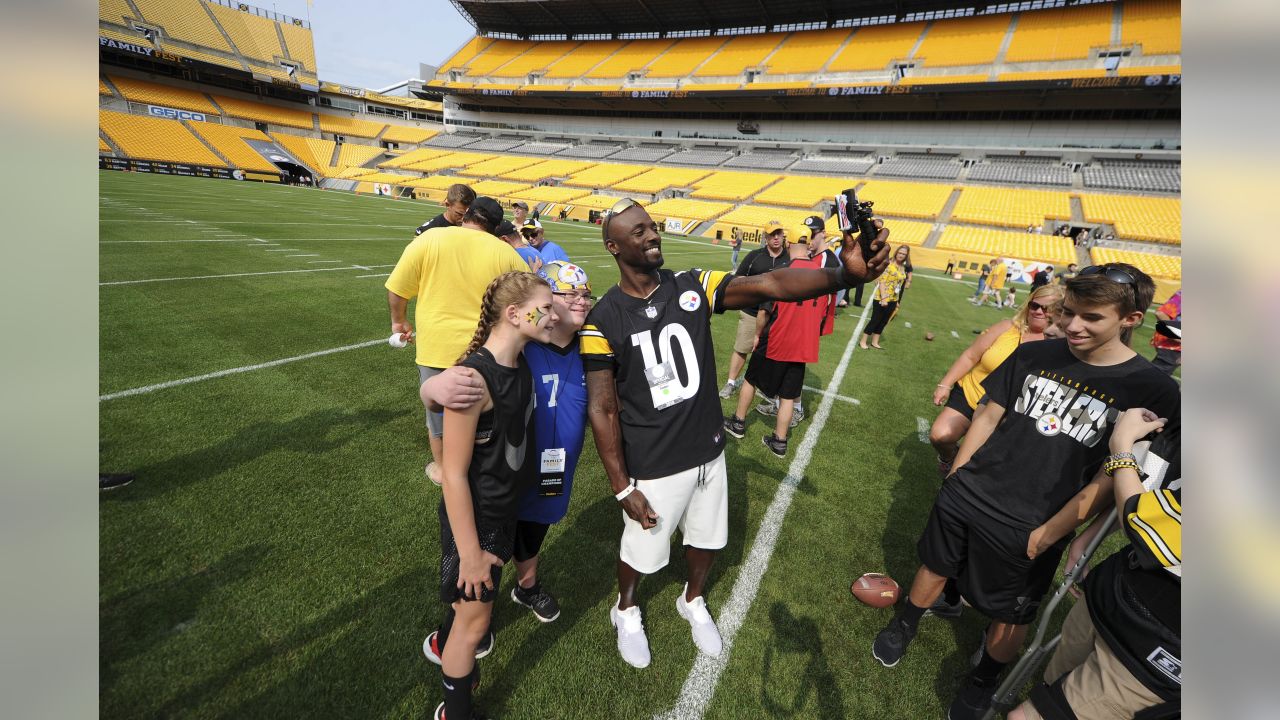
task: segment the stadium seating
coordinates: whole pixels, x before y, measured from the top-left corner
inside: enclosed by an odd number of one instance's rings
[[[654,168],[611,186],[616,191],[655,194],[672,187],[682,188],[689,187],[709,174],[708,170],[698,169]]]
[[[317,173],[324,174],[324,170],[329,167],[334,154],[335,146],[334,141],[299,136],[281,132],[277,132],[272,136],[278,144]]]
[[[564,184],[571,186],[593,188],[606,188],[651,169],[642,165],[600,164],[573,174],[565,180]]]
[[[519,136],[514,137],[489,137],[467,145],[468,151],[506,152],[524,143],[524,138]]]
[[[285,49],[289,58],[300,63],[305,69],[314,73],[317,69],[315,56],[313,36],[311,30],[286,22],[277,23],[286,44]]]
[[[280,107],[259,102],[222,96],[213,96],[214,101],[227,115],[266,123],[311,130],[315,128],[314,116],[310,112]]]
[[[562,187],[536,186],[513,194],[509,197],[516,199],[520,199],[536,203],[569,203],[590,193],[586,190],[578,188]]]
[[[512,171],[532,165],[539,162],[536,158],[532,158],[517,156],[498,156],[479,162],[459,171],[459,174],[474,177],[501,177]]]
[[[436,175],[409,180],[403,184],[407,186],[420,188],[440,190],[444,191],[454,184],[458,182],[458,178],[440,175]]]
[[[99,153],[112,153],[112,149],[100,135],[99,138]]]
[[[555,154],[562,156],[582,158],[599,159],[611,156],[621,149],[622,145],[613,143],[593,142],[589,142],[570,147]]]
[[[553,142],[552,141],[538,141],[526,142],[513,148],[512,151],[528,154],[541,155],[552,155],[571,146],[571,141],[566,140],[562,142]]]
[[[526,52],[491,72],[492,75],[504,77],[524,77],[530,73],[545,70],[548,66],[561,58],[580,43],[576,41],[539,42]]]
[[[1080,169],[1085,187],[1162,192],[1180,192],[1180,169],[1164,167],[1113,167],[1109,163],[1098,166],[1088,166]]]
[[[527,183],[513,182],[501,180],[482,180],[480,181],[467,181],[478,196],[501,197],[508,197],[530,188]]]
[[[214,3],[208,3],[207,6],[240,53],[246,57],[273,64],[284,55],[276,29],[277,24],[271,20]]]
[[[642,40],[633,40],[594,67],[585,74],[586,78],[623,78],[630,72],[642,69],[674,44],[676,40],[664,39],[646,39]]]
[[[226,167],[226,163],[220,159],[181,123],[177,121],[99,110],[99,127],[128,158],[181,163],[214,167]]]
[[[380,138],[385,141],[397,143],[415,144],[424,142],[440,132],[436,129],[403,126],[391,124]]]
[[[224,125],[216,123],[192,121],[190,127],[233,165],[242,169],[272,173],[280,172],[279,168],[264,158],[244,142],[245,137],[270,142],[271,138],[256,129]]]
[[[372,147],[348,142],[338,146],[338,156],[336,166],[341,167],[362,166],[383,153],[383,149],[379,147]]]
[[[869,171],[875,164],[875,159],[869,156],[861,155],[843,155],[826,153],[803,157],[790,168],[794,171],[799,171],[850,174],[862,175]]]
[[[1127,263],[1135,266],[1153,277],[1181,281],[1181,256],[1149,253],[1109,248],[1096,247],[1090,250],[1091,260],[1096,264],[1119,263]]]
[[[1113,3],[1101,3],[1073,7],[1020,13],[1013,37],[1004,57],[1006,62],[1052,61],[1089,58],[1091,48],[1110,46],[1112,30]]]
[[[99,78],[99,96],[110,96],[114,95],[113,91],[106,83],[102,78]]]
[[[925,22],[914,22],[867,26],[858,28],[849,42],[828,64],[827,69],[833,72],[875,70],[886,69],[892,60],[906,58],[911,51],[925,26]]]
[[[1059,268],[1077,261],[1070,238],[1048,235],[1037,235],[1020,232],[965,226],[947,225],[937,246],[941,250],[952,250],[977,254],[1051,263]]]
[[[718,148],[693,148],[693,149],[677,152],[665,158],[664,162],[673,164],[711,166],[719,165],[733,156],[730,151]]]
[[[127,25],[129,20],[136,18],[135,14],[128,4],[126,0],[99,0],[99,19],[105,21],[117,24],[123,24]]]
[[[935,219],[941,213],[953,190],[949,185],[930,184],[883,180],[869,180],[857,191],[861,200],[874,202],[874,209],[877,214],[928,219]]]
[[[400,168],[408,166],[418,162],[425,161],[452,154],[450,151],[431,148],[419,148],[405,153],[395,158],[379,163],[377,167],[384,168]]]
[[[770,221],[777,220],[788,230],[801,223],[811,212],[800,210],[767,207],[753,204],[738,207],[718,218],[716,222],[746,227],[762,228]]]
[[[531,182],[538,182],[551,178],[566,178],[573,174],[587,169],[593,166],[593,163],[583,161],[559,159],[551,159],[536,162],[520,169],[509,171],[503,174],[503,179]]]
[[[667,198],[646,206],[647,211],[656,220],[661,223],[667,218],[677,218],[683,220],[710,221],[724,214],[733,208],[732,204],[700,201],[681,198]]]
[[[963,189],[951,216],[952,220],[1025,229],[1029,226],[1041,227],[1046,218],[1068,220],[1071,216],[1070,199],[1067,192],[970,186]]]
[[[608,195],[596,195],[592,194],[573,199],[569,204],[581,207],[585,207],[596,210],[608,210],[622,198]]]
[[[913,57],[924,60],[926,67],[935,67],[990,64],[994,62],[1011,22],[1012,15],[1007,14],[995,14],[934,21]]]
[[[1084,216],[1087,221],[1112,224],[1118,237],[1123,239],[1174,244],[1181,244],[1181,199],[1118,195],[1080,194]]]
[[[1121,37],[1124,44],[1141,44],[1144,55],[1169,54],[1177,54],[1181,52],[1181,21],[1180,2],[1176,0],[1124,0],[1122,11]]]
[[[876,176],[911,177],[954,180],[963,168],[961,164],[952,160],[914,159],[895,159],[885,161],[876,167]]]
[[[712,200],[726,200],[736,202],[744,201],[769,185],[780,179],[779,175],[774,174],[727,171],[714,172],[695,184],[695,190],[690,193],[691,197]]]
[[[492,155],[467,152],[452,152],[443,154],[433,158],[416,162],[402,167],[406,169],[424,172],[435,172],[447,169],[457,169],[464,168],[476,163],[491,159]]]
[[[192,111],[209,114],[219,114],[218,110],[203,93],[188,89],[169,86],[122,76],[110,76],[111,82],[124,98],[132,102]]]
[[[229,53],[234,52],[205,9],[203,3],[198,0],[136,0],[135,5],[149,24],[161,26],[166,36],[200,46]],[[212,8],[221,7],[213,3]]]
[[[795,155],[789,150],[782,150],[770,151],[758,149],[750,152],[744,152],[731,158],[724,163],[722,167],[751,168],[773,170],[783,170],[796,161]]]
[[[720,50],[693,73],[694,77],[703,76],[718,76],[741,75],[746,68],[758,67],[776,48],[788,33],[766,33],[760,34],[740,35],[733,37]]]
[[[597,41],[582,43],[559,59],[547,66],[545,77],[550,78],[576,78],[581,77],[593,67],[626,45],[625,41]]]
[[[894,246],[901,244],[916,246],[922,246],[927,240],[933,229],[933,223],[919,222],[895,219],[890,222],[890,244]]]
[[[764,204],[809,209],[824,201],[828,201],[853,183],[846,179],[831,177],[787,176],[754,197],[754,202]]]
[[[321,131],[339,135],[366,138],[375,138],[387,127],[386,123],[348,117],[318,113],[319,126]]]
[[[639,162],[657,162],[664,159],[674,151],[673,147],[660,144],[642,144],[637,146],[626,148],[610,156],[611,160],[616,161]]]
[[[792,33],[767,61],[768,74],[779,75],[813,73],[818,72],[851,34],[851,30],[845,28],[839,29]]]
[[[1011,162],[989,157],[988,162],[972,165],[968,178],[973,180],[1008,183],[1070,186],[1072,181],[1070,169],[1064,166],[1045,163],[1030,163],[1018,162],[1019,158],[1014,158]]]
[[[729,41],[722,35],[712,37],[688,38],[680,40],[663,54],[657,57],[647,67],[646,77],[675,78],[687,76]]]
[[[465,67],[471,60],[495,41],[486,37],[474,36],[450,58],[441,65],[439,69],[442,74],[449,70]]]
[[[467,133],[456,132],[454,133],[441,133],[427,141],[425,144],[433,147],[450,148],[458,148],[467,146],[484,138],[485,136]]]
[[[469,77],[486,77],[494,74],[497,69],[533,47],[529,42],[508,40],[496,40],[487,46],[467,63]]]

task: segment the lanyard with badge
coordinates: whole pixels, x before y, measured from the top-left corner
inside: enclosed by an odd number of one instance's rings
[[[542,451],[540,461],[540,470],[538,494],[543,497],[557,497],[564,494],[564,483],[566,464],[566,450],[562,448],[549,448]],[[558,439],[557,430],[559,404],[558,399],[561,384],[558,380],[553,382],[548,404],[552,414],[552,423],[551,442],[555,443]]]

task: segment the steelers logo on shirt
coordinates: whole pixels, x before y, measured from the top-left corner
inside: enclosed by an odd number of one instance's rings
[[[1046,413],[1037,420],[1037,430],[1043,435],[1047,437],[1051,437],[1060,433],[1062,429],[1062,423],[1060,418],[1056,415],[1052,413]]]
[[[690,312],[697,310],[700,305],[701,301],[697,292],[693,291],[687,291],[682,293],[679,299],[679,306],[683,309]]]

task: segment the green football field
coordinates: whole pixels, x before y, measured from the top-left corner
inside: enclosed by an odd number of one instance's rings
[[[383,282],[417,225],[439,212],[427,203],[227,181],[107,172],[100,173],[100,467],[137,472],[134,484],[100,497],[100,702],[102,717],[313,718],[427,717],[442,698],[438,669],[421,656],[422,639],[439,621],[437,489],[423,477],[427,448],[412,352],[392,349]],[[975,333],[1010,312],[968,305],[973,286],[922,270],[878,351],[854,349],[859,313],[843,312],[806,379],[806,419],[793,433],[788,458],[776,458],[759,442],[773,421],[752,413],[745,440],[729,440],[730,538],[712,573],[708,603],[731,644],[721,664],[698,663],[687,625],[673,607],[685,575],[678,547],[671,565],[640,586],[653,663],[637,671],[620,660],[609,620],[621,517],[588,438],[567,518],[552,528],[543,550],[542,580],[563,606],[560,619],[544,625],[509,600],[510,571],[495,609],[496,649],[484,660],[477,707],[500,718],[648,718],[680,706],[709,718],[942,717],[986,622],[971,610],[957,622],[928,618],[902,664],[885,670],[870,655],[870,643],[891,613],[862,606],[849,594],[849,583],[865,571],[885,571],[906,585],[916,568],[915,542],[940,481],[925,430],[935,415],[932,388]],[[546,232],[588,271],[599,295],[618,278],[595,226],[551,222]],[[666,267],[729,269],[729,250],[701,239],[667,238]],[[737,317],[733,312],[714,320],[719,378],[724,379]],[[1133,344],[1149,357],[1150,317]]]

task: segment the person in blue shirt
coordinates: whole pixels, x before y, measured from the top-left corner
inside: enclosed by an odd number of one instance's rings
[[[526,244],[520,231],[512,222],[503,220],[494,231],[495,235],[509,244],[528,264],[531,272],[537,272],[543,266],[543,259],[537,250]]]
[[[569,258],[563,249],[558,244],[546,239],[544,228],[536,221],[531,220],[522,227],[521,231],[529,245],[538,251],[545,263],[556,261],[570,262]]]

